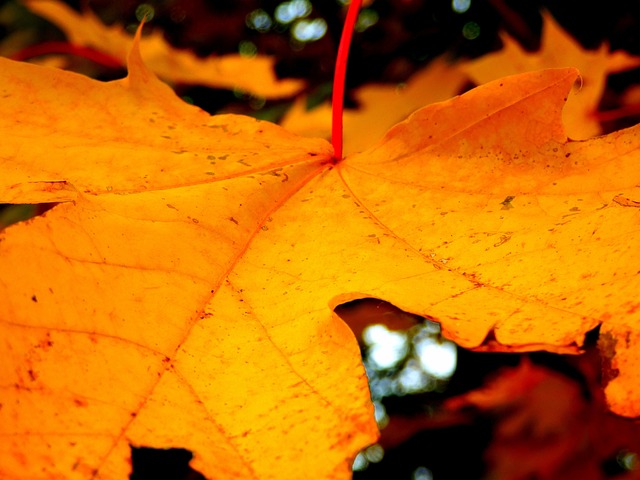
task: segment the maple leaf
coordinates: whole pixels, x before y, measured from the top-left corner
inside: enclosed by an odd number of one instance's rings
[[[16,128],[5,153],[17,162],[2,165],[3,200],[65,201],[43,217],[7,230],[1,241],[3,263],[2,290],[19,303],[26,287],[29,306],[44,315],[38,321],[13,300],[1,306],[2,329],[12,360],[2,364],[2,431],[13,439],[3,443],[0,466],[2,478],[86,478],[99,471],[99,478],[126,478],[129,443],[163,448],[178,444],[200,453],[193,465],[209,476],[252,478],[299,478],[304,473],[323,478],[343,478],[349,470],[348,457],[376,437],[365,379],[352,334],[340,320],[308,307],[294,280],[287,298],[281,290],[264,305],[254,287],[278,289],[278,284],[242,273],[260,268],[247,250],[255,237],[267,235],[268,216],[332,155],[327,142],[300,139],[266,123],[239,117],[213,117],[180,101],[134,58],[128,79],[106,85],[66,72],[8,63],[1,85],[23,85],[31,100],[25,103],[20,87],[4,90],[10,111],[3,129],[30,118],[28,129]],[[32,227],[48,229],[53,224],[55,236],[33,232],[27,235],[40,244],[28,246],[12,234]],[[48,138],[67,151],[66,160],[48,151],[45,131],[55,124],[55,135]],[[15,146],[36,137],[32,153],[16,155]],[[36,179],[25,166],[37,157],[43,162]],[[34,248],[33,265],[24,264],[24,248]],[[77,91],[92,101],[79,109]],[[8,279],[13,268],[32,273]],[[72,278],[77,290],[63,286]],[[28,460],[20,454],[25,448],[32,453]],[[28,110],[38,104],[39,118]],[[273,276],[277,265],[262,272]],[[315,462],[317,451],[322,453],[322,462]],[[71,300],[77,293],[87,301]]]
[[[595,115],[606,85],[607,75],[637,67],[640,63],[640,57],[634,57],[623,51],[610,52],[609,45],[605,42],[596,50],[591,51],[584,48],[567,32],[559,25],[547,11],[542,11],[543,23],[539,52],[530,53],[523,49],[516,40],[506,33],[500,35],[504,47],[499,51],[468,62],[459,62],[457,67],[468,75],[476,84],[480,85],[505,76],[548,68],[575,67],[580,71],[580,87],[567,101],[563,115],[565,128],[569,137],[575,139],[588,139],[601,133],[601,127]]]
[[[574,69],[549,70],[507,78],[416,112],[366,152],[337,161],[327,141],[301,138],[269,123],[234,115],[211,116],[181,101],[149,72],[134,49],[127,79],[103,84],[72,73],[1,60],[2,93],[0,202],[61,202],[43,215],[5,229],[1,235],[0,320],[3,342],[0,472],[4,478],[126,478],[130,445],[187,448],[195,453],[194,467],[210,478],[348,478],[351,458],[377,435],[366,383],[354,336],[331,310],[341,303],[364,297],[381,298],[409,312],[438,320],[445,335],[466,347],[478,347],[489,334],[509,348],[578,349],[586,332],[598,325],[615,341],[611,367],[620,373],[606,388],[612,410],[630,416],[639,415],[637,327],[640,306],[634,296],[640,287],[638,127],[584,142],[568,142],[561,125],[562,102],[578,74]]]
[[[237,54],[199,58],[192,51],[175,49],[166,43],[160,30],[154,29],[150,34],[142,38],[140,42],[142,54],[148,67],[161,77],[174,82],[205,85],[214,88],[237,89],[268,98],[279,98],[291,96],[299,92],[305,86],[303,81],[296,79],[277,79],[274,73],[275,58],[267,56],[259,55],[251,58]],[[131,42],[131,35],[120,25],[107,26],[90,10],[81,15],[63,3],[55,0],[24,0],[24,4],[35,13],[47,19],[64,31],[70,42],[76,45],[91,47],[122,60],[124,65]]]

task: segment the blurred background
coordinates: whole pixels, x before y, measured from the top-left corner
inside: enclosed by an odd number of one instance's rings
[[[447,479],[523,480],[536,479],[640,479],[640,427],[637,422],[608,414],[601,389],[616,374],[608,367],[613,346],[595,330],[588,335],[583,349],[569,356],[544,352],[498,353],[495,340],[487,337],[480,351],[470,352],[441,337],[439,325],[376,299],[365,299],[338,307],[336,311],[352,328],[359,341],[382,434],[379,442],[362,451],[354,460],[354,479],[442,480]],[[640,121],[640,22],[640,3],[616,0],[588,2],[570,0],[377,0],[366,2],[357,22],[348,68],[345,117],[353,120],[346,128],[345,141],[353,137],[353,149],[362,132],[357,119],[381,108],[390,126],[421,105],[461,93],[481,83],[464,65],[506,50],[505,41],[518,46],[521,56],[498,58],[492,67],[499,73],[520,58],[541,58],[566,44],[544,38],[546,17],[554,19],[578,53],[566,54],[578,64],[607,44],[611,51],[629,55],[622,64],[613,62],[602,67],[602,87],[586,115],[601,134],[634,125]],[[109,28],[131,33],[146,15],[145,35],[164,38],[169,57],[190,51],[200,60],[232,55],[242,60],[271,56],[276,79],[298,81],[293,88],[266,93],[228,77],[226,85],[210,85],[195,76],[166,78],[181,97],[211,113],[234,112],[278,122],[303,134],[327,135],[328,109],[336,53],[348,2],[339,0],[158,0],[145,2],[122,0],[61,1],[79,15],[76,30],[95,28],[81,19],[93,14],[106,28],[107,39]],[[49,21],[21,2],[6,0],[0,5],[0,54],[14,59],[51,64],[106,81],[126,75],[123,59],[115,50],[102,50],[90,42],[72,41],[68,30],[74,22]],[[132,448],[133,480],[203,478],[188,467],[190,451]],[[5,206],[0,209],[0,228],[46,211],[47,205]],[[262,71],[254,82],[263,82]]]

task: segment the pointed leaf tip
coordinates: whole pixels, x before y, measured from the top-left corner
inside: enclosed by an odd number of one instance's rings
[[[467,145],[467,150],[474,148],[496,149],[505,154],[510,154],[510,144],[517,144],[516,140],[539,147],[550,142],[564,143],[567,138],[563,123],[562,112],[569,93],[579,73],[576,68],[562,68],[537,71],[505,77],[488,83],[447,101],[429,105],[416,111],[405,120],[392,127],[378,145],[373,147],[376,155],[367,157],[367,163],[375,162],[379,154],[382,162],[436,145],[449,144],[457,153],[461,144]],[[510,138],[513,142],[504,142],[503,138]],[[493,125],[487,130],[489,124]]]
[[[131,85],[139,82],[143,84],[147,84],[154,79],[158,80],[156,76],[152,71],[148,69],[144,62],[140,51],[140,47],[142,32],[145,22],[143,19],[137,29],[134,38],[132,45],[127,56],[127,64],[128,74],[127,78]]]

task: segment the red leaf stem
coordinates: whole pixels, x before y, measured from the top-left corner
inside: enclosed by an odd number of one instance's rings
[[[11,55],[10,58],[17,61],[21,61],[38,56],[52,54],[69,54],[83,57],[110,68],[119,68],[123,66],[123,62],[121,60],[88,47],[80,46],[65,42],[60,42],[53,41],[49,42],[45,42],[27,47]]]
[[[355,23],[363,0],[352,0],[349,6],[343,29],[338,51],[334,76],[332,99],[332,142],[334,149],[334,158],[338,161],[342,159],[343,136],[343,110],[346,72],[348,55]]]

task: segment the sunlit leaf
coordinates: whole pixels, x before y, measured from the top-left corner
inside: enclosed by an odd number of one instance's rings
[[[561,122],[562,105],[578,74],[574,69],[549,70],[506,78],[419,111],[395,127],[376,145],[361,154],[337,161],[327,141],[301,138],[277,126],[241,116],[211,116],[181,101],[147,69],[134,49],[127,79],[103,84],[72,73],[2,60],[0,64],[0,135],[0,202],[28,203],[61,202],[43,215],[7,228],[0,235],[0,312],[1,346],[0,473],[3,478],[127,478],[130,446],[187,448],[195,453],[194,467],[210,478],[348,478],[355,453],[377,437],[372,407],[357,345],[351,331],[332,311],[338,304],[364,297],[381,298],[407,311],[441,321],[443,333],[465,347],[481,347],[488,334],[507,349],[579,350],[586,332],[598,325],[613,341],[611,365],[620,374],[608,384],[607,397],[613,412],[639,416],[638,337],[640,274],[640,172],[638,127],[584,142],[567,142]]]

